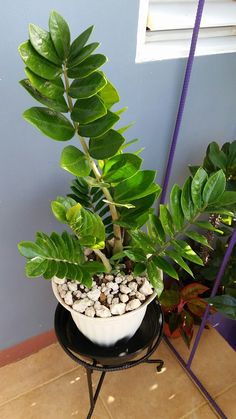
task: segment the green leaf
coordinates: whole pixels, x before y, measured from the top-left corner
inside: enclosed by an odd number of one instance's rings
[[[77,79],[83,78],[88,76],[92,73],[94,72],[104,64],[107,62],[107,57],[102,54],[94,54],[83,60],[79,65],[72,68],[68,69],[68,77],[71,78],[79,78]]]
[[[181,267],[188,273],[193,277],[193,274],[191,270],[184,260],[182,258],[176,251],[172,250],[167,250],[165,253]]]
[[[146,271],[146,264],[139,262],[135,264],[133,271],[135,277],[140,275]]]
[[[68,91],[69,95],[74,98],[83,99],[88,98],[93,96],[97,93],[106,85],[107,81],[102,72],[96,71],[86,77],[81,79],[75,79],[72,83]]]
[[[139,247],[147,254],[156,252],[156,246],[154,241],[145,233],[141,231],[133,231],[129,233],[132,239],[132,243],[136,244],[135,245],[135,247]]]
[[[87,176],[89,175],[91,170],[90,167],[88,159],[79,149],[74,146],[71,145],[64,148],[61,155],[60,166],[64,169],[76,176]]]
[[[119,182],[132,176],[137,172],[141,165],[142,159],[139,157],[129,153],[124,153],[111,158],[106,162],[103,173],[103,177],[105,181],[112,182]]]
[[[108,109],[110,109],[114,104],[119,102],[120,98],[118,93],[114,86],[113,85],[109,80],[107,80],[107,84],[105,86],[99,93],[99,95],[102,99]]]
[[[132,145],[138,142],[140,140],[136,138],[127,142],[122,146],[122,150],[123,150]],[[118,130],[118,132],[122,134],[125,131],[129,128],[133,126],[134,124],[135,123],[130,123],[132,124],[129,124],[126,126]]]
[[[234,191],[225,191],[221,196],[217,202],[217,205],[224,207],[225,206],[232,205],[236,203],[236,192]]]
[[[165,242],[165,232],[161,223],[160,219],[154,214],[150,214],[149,216],[150,226],[150,234],[152,237],[153,238],[158,241],[162,244]]]
[[[139,171],[133,176],[125,180],[117,185],[115,189],[114,197],[115,201],[120,202],[125,202],[130,201],[144,197],[155,192],[160,191],[160,186],[153,183],[156,176],[156,172],[149,170],[145,170],[143,171]]]
[[[35,50],[42,56],[53,63],[60,66],[62,63],[62,61],[57,54],[49,32],[48,32],[36,25],[30,23],[29,28],[29,33],[30,41]]]
[[[127,203],[119,203],[112,201],[108,201],[110,200],[103,199],[103,202],[113,205],[117,207],[121,207],[122,209],[122,207],[130,209],[133,208],[135,208],[135,206],[131,204]],[[115,222],[114,222],[115,224],[117,223]]]
[[[90,139],[89,144],[89,150],[90,154],[93,158],[100,159],[106,159],[115,155],[118,151],[123,143],[124,143],[125,139],[123,136],[116,131],[112,129],[108,131],[103,135],[99,137],[93,138]]]
[[[184,222],[184,216],[181,205],[181,196],[182,192],[180,188],[176,183],[172,188],[170,194],[170,208],[174,225],[175,225],[178,230],[182,229]]]
[[[205,236],[202,235],[194,231],[188,231],[184,233],[186,234],[185,235],[193,240],[198,242],[205,246],[210,247],[211,249],[211,247],[208,242]]]
[[[226,169],[227,162],[227,158],[224,152],[220,150],[219,145],[215,142],[213,142],[209,144],[208,151],[208,157],[213,164],[216,168],[219,168],[225,171]]]
[[[177,279],[178,281],[179,277],[178,274],[174,268],[167,260],[160,256],[153,255],[152,258],[153,261],[157,266],[159,268],[164,272],[173,278]]]
[[[35,89],[32,85],[28,79],[25,79],[20,81],[20,83],[34,99],[53,110],[61,112],[66,112],[68,111],[68,107],[66,102],[63,96],[60,97],[56,99],[51,99],[44,96]]]
[[[94,178],[89,176],[87,176],[85,180],[86,180],[87,184],[91,187],[96,188],[102,188],[106,187],[109,188],[111,184],[100,181],[98,181]]]
[[[75,58],[87,42],[94,28],[94,26],[90,26],[77,37],[72,43],[70,47],[69,56],[69,57],[71,60]]]
[[[118,116],[114,113],[107,111],[107,114],[101,118],[100,118],[95,121],[85,125],[81,124],[79,125],[78,130],[78,131],[81,136],[88,137],[98,137],[104,134],[109,130],[110,130],[115,123],[119,120],[119,116]]]
[[[160,204],[160,219],[161,223],[166,235],[170,236],[171,237],[173,236],[175,231],[174,232],[173,221],[170,213],[164,204]]]
[[[61,141],[65,141],[69,140],[74,136],[75,130],[74,128],[67,118],[61,114],[55,111],[51,110],[47,108],[37,107],[32,107],[24,112],[23,115],[24,119],[33,125],[38,129],[44,134],[49,137],[55,140]]]
[[[191,186],[192,180],[190,176],[185,182],[182,190],[181,199],[181,205],[184,216],[187,220],[191,220],[194,214],[194,205],[192,199],[191,190]]]
[[[57,219],[58,221],[62,222],[67,223],[67,220],[66,215],[67,211],[77,203],[76,201],[69,197],[66,198],[58,196],[56,200],[51,202],[51,208],[54,215]]]
[[[153,261],[149,261],[147,264],[147,272],[149,280],[157,294],[158,298],[160,296],[164,288],[164,286],[162,276],[160,271],[155,265]]]
[[[203,168],[200,167],[197,171],[192,180],[191,185],[191,195],[193,203],[197,209],[201,209],[204,204],[203,200],[202,199],[202,194],[203,190],[208,178],[208,176],[206,172]]]
[[[192,298],[191,300],[187,302],[187,306],[190,311],[196,316],[200,317],[200,319],[203,315],[205,311],[207,304],[203,299],[199,298]]]
[[[89,98],[77,100],[73,108],[71,115],[72,120],[73,120],[82,124],[86,124],[94,121],[103,116],[107,114],[107,110],[106,108],[101,100],[98,95],[95,95]]]
[[[68,57],[70,46],[70,31],[67,23],[62,16],[60,16],[56,11],[52,11],[50,15],[49,22],[49,28],[51,37],[56,50],[58,55],[61,59],[64,59]]]
[[[33,242],[27,241],[23,241],[18,244],[18,249],[21,255],[27,258],[31,258],[29,259],[36,257],[40,254],[42,253],[41,249],[38,245]]]
[[[26,265],[26,275],[29,277],[37,277],[43,275],[43,274],[47,268],[48,264],[48,261],[40,257],[35,257],[27,262]]]
[[[169,289],[171,290],[163,290],[163,291],[160,297],[160,302],[162,307],[166,310],[170,310],[178,306],[178,305],[180,301],[180,296],[179,291]]]
[[[50,62],[41,56],[35,51],[30,42],[31,41],[26,41],[19,46],[19,52],[21,56],[22,59],[29,69],[39,76],[48,80],[51,80],[57,78],[62,72],[62,68],[55,65]]]
[[[204,187],[203,192],[203,199],[205,204],[208,204],[217,203],[222,195],[225,189],[226,184],[226,180],[224,172],[221,170],[217,171],[217,172],[210,176]]]
[[[205,298],[204,300],[208,303],[214,306],[215,310],[216,309],[227,317],[236,320],[236,298],[233,297],[229,295],[220,295],[222,296],[217,296],[209,298]]]
[[[178,239],[179,240],[172,241],[172,244],[175,250],[180,253],[181,256],[186,259],[196,264],[203,266],[203,262],[202,260],[191,247],[186,241]]]
[[[216,232],[223,235],[224,234],[223,231],[220,230],[216,228],[208,221],[199,221],[195,223],[193,223],[197,226],[203,229],[204,229]]]
[[[77,56],[76,55],[73,59],[69,58],[67,62],[67,67],[70,69],[74,67],[76,67],[92,54],[92,52],[100,46],[100,43],[96,42],[94,42],[81,49]]]
[[[182,288],[180,294],[181,292],[181,295],[184,300],[184,301],[188,301],[194,298],[198,297],[198,295],[202,294],[208,290],[209,290],[209,288],[199,283],[195,282],[192,283]]]
[[[25,71],[25,72],[28,78],[35,89],[39,91],[42,95],[47,97],[48,98],[55,99],[62,98],[64,93],[64,85],[61,78],[57,78],[50,81],[45,79],[38,76],[34,73],[28,68],[26,66]]]

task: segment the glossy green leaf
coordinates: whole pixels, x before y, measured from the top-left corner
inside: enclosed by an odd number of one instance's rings
[[[57,219],[58,221],[62,222],[67,223],[67,220],[66,215],[67,211],[77,203],[76,201],[69,197],[66,197],[66,198],[58,196],[56,200],[51,202],[51,208],[54,215]]]
[[[37,277],[42,275],[45,271],[48,265],[48,261],[40,257],[35,257],[27,262],[25,271],[27,276],[30,277]]]
[[[93,73],[86,77],[81,79],[77,79],[73,81],[68,91],[70,96],[74,98],[83,99],[88,98],[94,95],[98,92],[106,85],[107,81],[102,72],[95,71]]]
[[[217,201],[217,205],[224,207],[225,206],[231,205],[236,203],[236,192],[234,191],[224,191],[220,198]]]
[[[97,49],[100,45],[100,43],[99,42],[95,42],[88,45],[87,45],[81,49],[77,56],[76,55],[73,59],[69,58],[67,62],[67,66],[69,70],[70,69],[74,67],[76,67],[91,55],[95,49]]]
[[[220,229],[216,228],[208,221],[199,221],[195,223],[195,225],[203,229],[204,229],[216,232],[220,234],[224,234],[223,233]]]
[[[59,58],[53,44],[50,34],[46,31],[38,26],[30,23],[29,28],[29,33],[30,41],[35,50],[42,56],[51,62],[55,64],[60,66],[62,63],[62,59]]]
[[[174,250],[168,250],[165,252],[167,256],[168,256],[173,260],[182,268],[193,277],[193,273],[192,271],[187,264],[179,254],[179,253]]]
[[[86,124],[94,121],[106,115],[107,111],[106,107],[105,106],[97,94],[91,97],[84,99],[78,99],[75,104],[72,111],[71,116],[72,120],[73,120],[82,124]]]
[[[49,28],[51,37],[56,50],[58,55],[61,59],[64,59],[68,57],[70,46],[70,31],[67,23],[61,15],[59,15],[56,11],[52,11],[50,15],[49,22]]]
[[[103,160],[113,156],[117,153],[123,143],[124,143],[125,139],[123,136],[116,131],[112,129],[108,131],[103,135],[99,137],[93,138],[90,139],[89,144],[89,149],[90,155],[94,158]]]
[[[159,268],[168,275],[178,280],[179,278],[178,274],[174,268],[167,260],[160,256],[157,256],[153,255],[152,259],[153,261],[156,265]]]
[[[194,231],[189,231],[185,232],[185,235],[195,241],[200,243],[205,246],[210,247],[211,247],[208,242],[205,236],[202,235]]]
[[[156,250],[156,246],[154,241],[145,233],[141,231],[131,231],[130,234],[132,239],[132,243],[134,243],[135,247],[140,247],[146,254],[150,253],[151,254],[155,252]]]
[[[203,190],[208,178],[208,176],[206,172],[203,168],[200,167],[197,171],[192,180],[191,185],[191,195],[193,203],[197,209],[201,209],[204,204],[202,197]]]
[[[92,73],[94,72],[107,62],[107,57],[102,54],[94,54],[85,59],[77,66],[68,69],[68,73],[67,73],[69,78],[79,78],[77,79],[83,78],[88,76]]]
[[[119,117],[115,114],[109,111],[108,110],[106,115],[100,118],[95,121],[88,124],[80,124],[78,128],[78,132],[81,136],[88,137],[93,137],[91,138],[99,137],[103,135],[109,130],[113,127],[113,126],[119,119]]]
[[[165,311],[168,310],[170,310],[174,308],[179,305],[180,300],[180,296],[179,291],[170,289],[168,290],[165,289],[162,293],[160,299],[161,306],[163,307]]]
[[[115,201],[120,202],[125,202],[130,201],[141,198],[158,191],[161,188],[153,182],[156,176],[156,172],[149,170],[145,170],[143,171],[139,171],[133,176],[125,180],[117,185],[115,189],[114,196]]]
[[[20,83],[34,99],[41,103],[49,108],[59,112],[66,112],[68,111],[68,107],[66,102],[63,96],[60,97],[56,99],[51,99],[44,96],[34,88],[28,79],[25,79],[20,81]]]
[[[154,214],[150,214],[149,216],[150,226],[150,233],[152,237],[156,240],[161,243],[164,243],[165,241],[165,232],[161,223],[160,219]]]
[[[33,258],[39,256],[40,253],[41,255],[41,250],[39,246],[36,243],[28,241],[23,241],[18,244],[18,249],[21,255],[27,258]]]
[[[194,214],[194,205],[192,199],[191,190],[191,186],[192,180],[190,176],[185,182],[182,190],[181,199],[181,205],[184,216],[187,220],[191,220]]]
[[[101,97],[105,104],[108,109],[110,109],[114,104],[119,102],[120,98],[118,93],[114,86],[113,85],[108,79],[107,82],[107,83],[103,89],[99,92],[99,96]]]
[[[160,270],[158,269],[153,261],[149,261],[147,264],[147,272],[149,280],[157,294],[157,295],[159,298],[164,288],[163,279]]]
[[[170,236],[171,238],[174,234],[175,230],[174,231],[173,221],[170,213],[164,204],[160,204],[160,219],[161,223],[166,235]]]
[[[124,153],[111,158],[106,162],[104,170],[103,175],[104,180],[110,182],[120,182],[125,179],[127,179],[135,174],[139,169],[143,160],[139,157],[129,153]]]
[[[51,110],[47,108],[36,107],[32,107],[24,112],[23,115],[24,119],[33,125],[38,129],[44,134],[49,137],[55,140],[61,141],[65,141],[70,140],[73,136],[75,132],[74,128],[67,118],[61,114],[55,111]]]
[[[186,259],[196,264],[203,266],[203,262],[202,260],[191,247],[186,241],[178,239],[179,240],[172,241],[172,244],[175,250],[180,253],[181,256]]]
[[[94,28],[94,26],[90,26],[77,37],[72,43],[70,47],[69,56],[70,60],[74,59],[85,45],[87,42]]]
[[[217,169],[221,169],[225,171],[227,164],[227,158],[225,154],[221,149],[220,151],[219,145],[215,142],[213,142],[209,144],[208,151],[208,157]]]
[[[50,62],[38,54],[32,46],[30,42],[31,41],[26,41],[19,46],[19,52],[25,64],[26,64],[29,69],[39,76],[48,80],[51,80],[57,78],[62,72],[62,68],[55,65]]]
[[[135,277],[136,277],[140,275],[146,271],[146,264],[144,263],[139,262],[135,264],[133,271]]]
[[[57,78],[50,81],[38,76],[34,73],[28,68],[26,66],[25,71],[25,72],[28,78],[35,89],[39,91],[42,95],[46,96],[47,98],[56,99],[63,97],[64,91],[64,85],[61,78]]]
[[[235,298],[230,295],[220,295],[222,296],[217,296],[209,298],[205,298],[204,300],[208,303],[213,305],[217,310],[218,311],[225,315],[225,316],[234,320],[236,320],[236,298]]]
[[[226,184],[226,180],[224,172],[221,170],[217,171],[217,172],[210,176],[204,187],[203,192],[203,199],[205,204],[210,204],[215,203],[219,200],[223,193],[225,189]]]
[[[181,205],[181,196],[182,192],[180,188],[176,183],[172,188],[170,194],[170,208],[172,216],[173,222],[177,229],[179,230],[183,227],[184,221],[184,216]]]
[[[85,179],[87,183],[90,187],[97,188],[102,188],[106,187],[109,188],[110,186],[110,184],[105,182],[99,181],[92,177],[88,176]]]
[[[76,176],[87,176],[89,175],[91,170],[88,159],[79,149],[74,146],[70,145],[70,146],[65,147],[62,152],[60,162],[60,166],[64,169]]]

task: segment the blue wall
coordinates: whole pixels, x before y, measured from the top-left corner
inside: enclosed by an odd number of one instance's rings
[[[160,181],[167,155],[186,63],[185,59],[139,64],[135,64],[135,56],[138,13],[138,0],[66,0],[43,0],[36,2],[22,0],[18,2],[6,2],[2,5],[0,18],[1,44],[0,84],[1,88],[0,115],[1,127],[0,180],[1,184],[0,211],[0,237],[1,243],[0,262],[0,348],[4,348],[52,328],[55,302],[50,289],[50,284],[41,279],[29,280],[24,277],[24,260],[18,255],[16,244],[21,240],[33,240],[35,231],[42,229],[46,232],[61,228],[50,213],[50,201],[58,194],[67,194],[70,176],[59,168],[58,162],[63,145],[44,137],[22,119],[20,114],[34,103],[17,82],[24,77],[23,65],[17,53],[17,45],[27,38],[27,25],[31,22],[46,28],[50,10],[55,9],[65,17],[70,25],[73,37],[90,25],[95,23],[94,39],[102,42],[101,51],[108,55],[109,61],[104,69],[120,91],[123,106],[128,105],[129,109],[124,116],[123,122],[136,121],[136,126],[128,133],[129,138],[140,138],[140,145],[145,147],[143,154],[146,167],[159,170],[158,180]],[[181,181],[187,172],[186,164],[200,162],[207,143],[212,140],[224,141],[235,138],[236,128],[235,111],[236,107],[236,54],[217,55],[196,59],[176,157],[172,181]]]

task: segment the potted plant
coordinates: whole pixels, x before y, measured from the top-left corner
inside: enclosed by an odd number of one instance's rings
[[[170,337],[177,337],[182,336],[188,347],[190,345],[193,334],[193,328],[194,324],[199,324],[206,307],[207,303],[211,303],[211,314],[217,311],[226,317],[235,320],[236,318],[236,286],[235,279],[236,257],[236,249],[234,249],[231,256],[222,278],[220,286],[215,297],[209,298],[215,279],[220,267],[235,225],[235,207],[234,198],[236,187],[236,141],[224,143],[221,148],[216,142],[209,143],[202,165],[205,171],[211,176],[220,169],[224,172],[226,179],[226,192],[224,195],[225,200],[217,212],[208,216],[208,222],[213,226],[206,232],[206,237],[209,246],[194,242],[191,243],[193,248],[200,256],[203,262],[202,267],[190,262],[190,267],[194,274],[194,279],[185,271],[178,269],[180,280],[177,282],[169,279],[165,283],[165,289],[162,294],[160,299],[164,313],[165,321],[164,331]],[[190,166],[190,170],[193,176],[194,176],[200,166]]]
[[[88,28],[71,43],[69,27],[64,19],[54,10],[49,18],[49,33],[35,25],[29,25],[29,40],[20,45],[19,52],[26,66],[26,78],[19,83],[44,107],[33,107],[23,112],[23,117],[48,137],[58,141],[68,141],[74,137],[78,138],[78,147],[71,145],[65,147],[61,155],[60,166],[76,177],[72,185],[72,193],[65,197],[58,196],[51,204],[52,212],[57,219],[71,229],[71,235],[67,230],[60,234],[54,232],[49,236],[42,232],[37,232],[35,242],[23,241],[18,246],[20,253],[27,258],[26,273],[28,277],[42,276],[47,280],[52,279],[53,290],[58,301],[68,309],[80,330],[92,341],[101,345],[112,345],[121,339],[131,337],[139,326],[144,316],[147,305],[163,291],[163,272],[178,280],[178,274],[170,262],[174,261],[192,276],[192,271],[186,263],[190,261],[202,265],[202,260],[184,239],[183,235],[205,245],[207,241],[203,235],[195,231],[195,227],[212,228],[210,223],[197,223],[198,216],[206,212],[214,213],[224,201],[226,180],[222,169],[210,176],[200,167],[194,176],[187,179],[182,189],[175,184],[170,193],[170,206],[160,205],[160,216],[155,215],[152,207],[159,195],[161,188],[155,181],[155,171],[141,169],[142,160],[138,152],[130,153],[125,150],[137,140],[126,142],[124,134],[128,127],[114,128],[124,110],[114,110],[114,106],[119,102],[119,96],[116,89],[99,68],[108,60],[103,54],[93,54],[100,44],[96,42],[87,43],[93,28]],[[147,233],[140,229],[147,226]]]

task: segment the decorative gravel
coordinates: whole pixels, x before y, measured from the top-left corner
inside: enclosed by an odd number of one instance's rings
[[[101,274],[94,277],[91,290],[75,281],[71,281],[54,277],[54,281],[57,285],[58,292],[65,304],[73,308],[74,310],[84,314],[89,317],[100,317],[104,318],[114,316],[121,315],[136,309],[141,306],[153,292],[153,288],[145,276],[141,276],[135,277],[131,274],[127,275],[122,273],[117,273],[116,275],[108,274]]]

